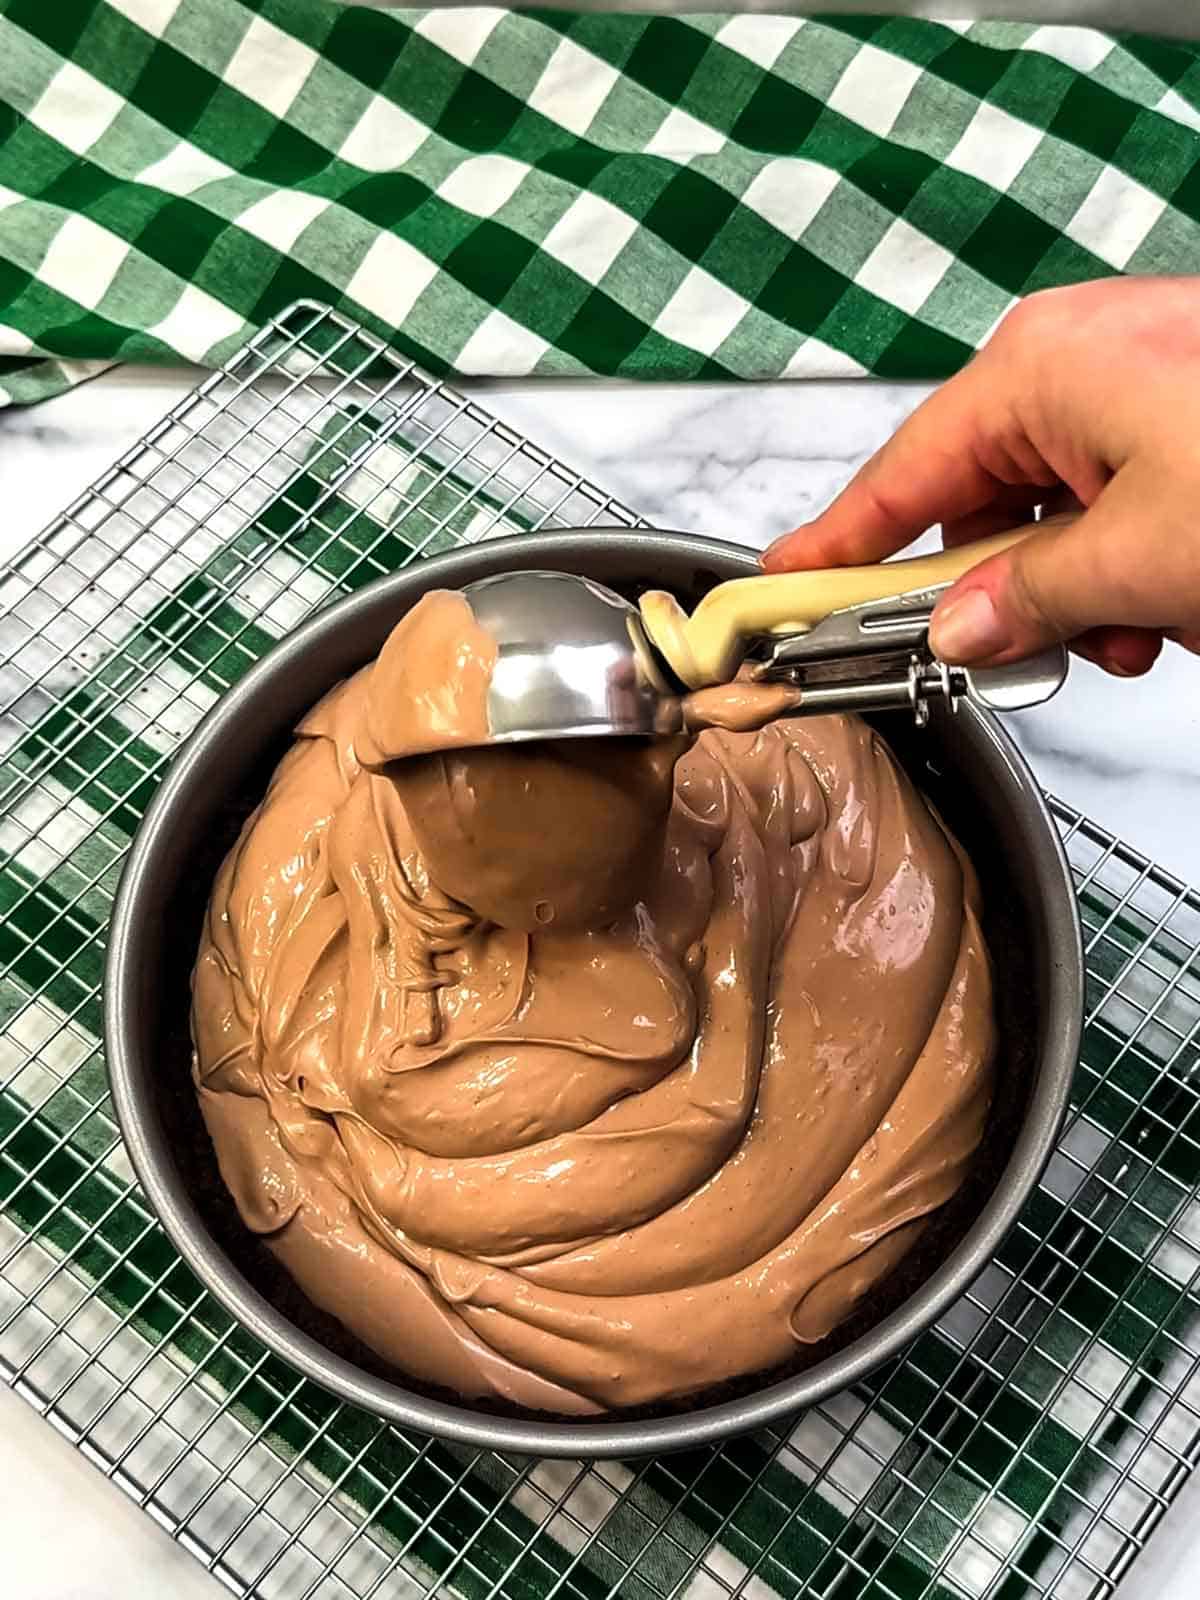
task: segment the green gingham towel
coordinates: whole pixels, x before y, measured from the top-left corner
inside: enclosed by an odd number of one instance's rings
[[[217,361],[287,304],[304,297],[343,307],[435,372],[691,378],[944,375],[963,363],[1020,293],[1115,272],[1190,271],[1200,262],[1200,54],[1195,46],[1067,27],[861,18],[515,15],[492,9],[387,12],[315,0],[0,0],[0,399],[39,399],[117,359]]]

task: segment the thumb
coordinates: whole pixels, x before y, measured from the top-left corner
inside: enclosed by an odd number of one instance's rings
[[[930,624],[930,644],[936,656],[951,664],[1001,664],[1032,655],[1056,642],[1067,642],[1099,623],[1132,620],[1112,615],[1113,597],[1106,595],[1093,558],[1097,544],[1103,543],[1101,528],[1113,515],[1102,495],[1089,512],[1044,519],[1039,531],[975,567],[958,580],[936,606]]]

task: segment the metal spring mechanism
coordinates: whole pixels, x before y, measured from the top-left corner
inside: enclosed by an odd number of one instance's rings
[[[760,642],[751,669],[761,680],[793,682],[805,692],[801,710],[810,714],[910,709],[917,727],[928,724],[931,703],[943,703],[953,712],[962,696],[991,711],[1013,711],[1041,703],[1058,691],[1066,677],[1068,657],[1060,645],[1023,661],[992,668],[951,666],[932,655],[927,635],[934,606],[947,585],[838,610],[806,632],[773,636]]]

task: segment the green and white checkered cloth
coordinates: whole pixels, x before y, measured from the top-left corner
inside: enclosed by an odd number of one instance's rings
[[[1016,297],[1041,287],[1119,272],[1193,271],[1200,262],[1200,51],[1193,45],[1065,27],[865,17],[518,15],[487,9],[388,12],[311,0],[0,0],[0,400],[37,400],[116,360],[216,362],[287,304],[304,297],[343,307],[434,372],[698,378],[944,375],[962,364]]]

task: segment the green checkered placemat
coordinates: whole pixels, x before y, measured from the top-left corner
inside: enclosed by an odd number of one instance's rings
[[[963,363],[1019,294],[1110,273],[1193,272],[1200,257],[1200,46],[1068,27],[853,17],[571,15],[476,9],[388,12],[323,0],[0,0],[0,399],[39,399],[115,360],[215,362],[298,296],[338,304],[435,372],[694,378],[944,375]]]
[[[1200,1445],[1200,958],[1200,901],[1083,819],[1058,813],[1079,885],[1088,951],[1088,1025],[1071,1116],[1057,1156],[1016,1230],[973,1290],[899,1361],[791,1423],[723,1446],[650,1462],[523,1462],[409,1436],[329,1397],[262,1350],[199,1288],[144,1207],[116,1135],[99,1048],[101,945],[121,859],[148,799],[180,741],[220,693],[315,606],[434,550],[542,526],[634,523],[634,515],[464,399],[424,380],[336,316],[300,305],[185,400],[0,578],[0,1319],[0,1373],[238,1593],[276,1600],[418,1597],[744,1600],[1103,1600],[1189,1472]]]

